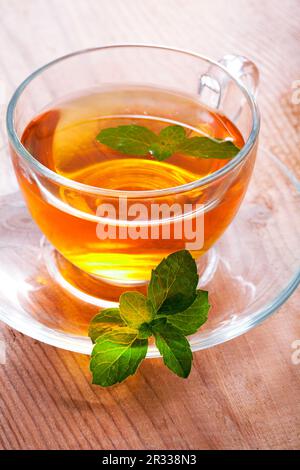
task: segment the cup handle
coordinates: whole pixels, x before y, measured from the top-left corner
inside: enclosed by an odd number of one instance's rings
[[[232,95],[231,87],[228,86],[230,82],[230,77],[227,75],[219,68],[213,65],[207,70],[207,72],[201,75],[198,86],[198,93],[203,103],[214,109],[219,109],[222,103],[222,106],[229,105],[232,111],[231,114],[232,120],[237,119],[241,111],[242,107],[241,103],[237,110],[234,109],[234,98]],[[228,54],[218,61],[218,63],[231,73],[234,78],[242,82],[250,94],[256,95],[259,82],[259,72],[255,64],[243,56]]]
[[[259,82],[259,72],[255,64],[245,57],[239,55],[227,54],[218,62],[225,67],[234,77],[243,82],[243,83],[249,91],[251,93],[256,96],[258,86]]]

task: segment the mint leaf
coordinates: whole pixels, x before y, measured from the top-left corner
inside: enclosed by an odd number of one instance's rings
[[[149,152],[149,147],[157,140],[157,136],[150,130],[144,126],[132,125],[125,125],[112,128],[102,129],[96,138],[100,143],[104,144],[113,149],[126,154],[133,155],[147,155]]]
[[[155,311],[159,314],[174,314],[183,311],[192,304],[196,296],[196,289],[198,282],[197,266],[190,253],[186,250],[182,250],[174,253],[163,259],[159,265],[152,272],[151,278],[148,289],[148,297],[152,304]]]
[[[97,338],[92,354],[90,365],[90,369],[93,375],[93,383],[105,387],[110,386],[116,383],[121,382],[129,376],[135,373],[141,361],[145,358],[148,344],[147,339],[138,339],[138,334],[137,330],[125,327],[117,327],[112,330],[106,332]]]
[[[210,307],[208,300],[208,292],[206,291],[198,290],[196,297],[194,301],[187,309],[182,312],[172,315],[168,315],[167,320],[167,324],[170,324],[178,330],[185,336],[190,335],[196,332],[207,320]]]
[[[190,374],[192,359],[192,353],[188,342],[184,335],[175,328],[167,324],[163,326],[154,328],[155,343],[161,354],[164,362],[167,367],[180,377],[186,378]]]
[[[188,342],[185,336],[192,334],[206,321],[209,309],[208,295],[207,291],[197,290],[198,277],[196,262],[188,251],[182,250],[171,254],[158,265],[152,272],[147,297],[141,293],[132,291],[123,293],[120,297],[120,308],[105,309],[92,319],[89,329],[89,335],[94,343],[90,365],[93,376],[93,383],[106,387],[122,381],[130,375],[134,374],[139,365],[146,355],[148,346],[148,338],[154,336],[155,342],[167,367],[181,377],[187,377],[190,372],[192,360],[192,353]]]
[[[164,145],[177,146],[186,139],[186,133],[185,129],[181,126],[177,125],[170,125],[161,130],[159,134],[159,140],[160,144]]]
[[[155,317],[153,321],[152,321],[149,326],[153,332],[155,328],[159,328],[158,329],[166,325],[167,321],[167,317],[162,315]]]
[[[152,336],[152,330],[150,324],[146,323],[145,323],[141,325],[138,330],[138,338],[141,339],[145,339],[151,336]]]
[[[117,151],[130,155],[146,156],[150,154],[156,159],[161,161],[166,159],[176,152],[181,152],[194,157],[203,158],[227,159],[235,157],[239,150],[231,141],[226,141],[219,139],[214,139],[207,137],[197,137],[187,138],[184,127],[177,125],[171,125],[166,127],[157,135],[146,127],[137,125],[123,125],[113,128],[107,128],[100,131],[96,138],[99,142]]]
[[[100,335],[106,331],[111,329],[115,327],[124,326],[124,323],[120,315],[120,312],[118,308],[109,308],[103,310],[94,317],[90,322],[88,334],[92,341],[95,342]]]
[[[157,141],[153,143],[150,147],[150,152],[156,159],[160,160],[164,160],[169,157],[175,152],[178,147],[186,138],[186,133],[184,128],[175,124],[174,126],[169,126],[163,129],[159,134]]]
[[[152,156],[156,158],[157,160],[161,161],[165,160],[171,156],[174,152],[171,148],[167,146],[163,146],[158,142],[154,143],[153,143],[149,149],[150,152]]]
[[[148,323],[153,319],[154,315],[151,303],[147,299],[143,294],[133,291],[123,293],[120,297],[120,314],[123,319],[127,325],[131,327],[138,328],[144,323]]]
[[[228,159],[232,158],[238,153],[239,149],[230,141],[223,141],[219,139],[214,140],[210,138],[206,137],[194,137],[186,139],[177,150],[190,156],[202,158]]]

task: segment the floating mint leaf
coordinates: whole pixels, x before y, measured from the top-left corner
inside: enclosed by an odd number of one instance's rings
[[[143,294],[133,291],[123,293],[120,297],[120,314],[123,319],[127,325],[131,327],[138,328],[145,323],[149,323],[153,319],[154,315],[153,309],[151,304],[147,298]]]
[[[178,145],[186,139],[186,133],[185,129],[181,126],[177,125],[172,125],[166,127],[160,131],[159,136],[159,142],[164,145],[176,146]]]
[[[146,156],[151,154],[156,159],[161,161],[168,158],[178,151],[187,155],[202,158],[229,159],[234,157],[238,153],[239,149],[230,141],[224,141],[207,137],[197,137],[187,138],[184,127],[177,125],[171,125],[166,127],[157,135],[146,127],[137,125],[123,125],[113,128],[107,128],[100,131],[96,138],[99,142],[117,151],[130,155]]]
[[[97,338],[92,354],[90,365],[90,369],[93,375],[93,383],[105,387],[109,386],[122,381],[131,375],[135,373],[141,361],[145,358],[148,345],[147,339],[138,339],[138,334],[137,330],[125,327],[117,327],[110,331],[107,331]]]
[[[238,153],[239,149],[230,141],[224,141],[217,139],[214,140],[210,138],[206,137],[194,137],[187,139],[182,143],[178,149],[178,151],[186,154],[190,156],[209,159],[213,158],[216,159],[229,159],[234,157]]]
[[[150,130],[144,126],[132,125],[124,125],[113,128],[107,128],[100,131],[96,138],[98,141],[117,151],[131,155],[147,155],[149,152],[149,147],[157,140],[157,136]]]
[[[120,315],[120,312],[118,308],[110,308],[103,310],[94,317],[90,323],[89,328],[88,334],[94,343],[98,337],[106,331],[111,329],[115,327],[124,326],[124,323]]]
[[[156,159],[160,160],[164,160],[172,155],[176,150],[180,144],[186,140],[186,133],[183,127],[177,125],[169,126],[163,129],[159,134],[157,142],[154,142],[150,147],[150,152]]]
[[[156,142],[150,145],[149,151],[153,157],[154,157],[158,160],[161,161],[165,160],[171,156],[174,152],[170,147],[166,146],[162,146],[160,143]]]
[[[166,325],[154,328],[155,343],[161,354],[164,362],[167,367],[180,377],[186,378],[190,374],[192,359],[192,354],[189,343],[183,334],[170,325]]]
[[[159,314],[173,314],[181,312],[191,305],[196,296],[196,289],[198,281],[197,267],[195,262],[190,253],[186,250],[182,250],[174,253],[163,259],[159,265],[152,272],[151,278],[148,289],[148,297],[152,304],[155,311]]]
[[[208,301],[208,292],[206,291],[198,290],[196,297],[194,301],[187,309],[182,312],[172,315],[167,315],[167,324],[171,324],[185,336],[194,334],[200,327],[203,324],[207,321],[210,305]]]

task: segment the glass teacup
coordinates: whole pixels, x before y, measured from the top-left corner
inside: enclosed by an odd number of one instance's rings
[[[32,74],[18,87],[9,104],[7,115],[7,124],[12,159],[19,184],[30,212],[48,241],[58,251],[55,258],[59,272],[74,283],[91,281],[86,290],[111,300],[118,297],[112,285],[143,286],[150,277],[151,271],[166,255],[181,249],[189,249],[194,257],[201,262],[202,257],[223,233],[236,214],[245,194],[254,166],[259,129],[259,115],[254,96],[258,80],[257,68],[244,57],[226,56],[218,63],[197,54],[164,47],[137,45],[121,45],[104,47],[77,52],[53,61]],[[122,186],[114,188],[88,184],[45,165],[24,143],[24,129],[40,115],[47,116],[39,130],[47,133],[55,124],[55,112],[58,102],[78,96],[97,96],[99,90],[108,90],[116,99],[114,114],[125,118],[133,113],[126,101],[132,92],[132,101],[138,100],[139,115],[157,117],[171,123],[183,122],[187,127],[193,130],[197,113],[188,102],[207,110],[208,116],[226,116],[242,136],[243,144],[236,156],[223,165],[207,168],[202,177],[180,181],[172,180],[172,168],[159,166],[155,163],[143,161],[141,174],[130,166],[139,185],[132,190]],[[118,168],[118,163],[110,159],[106,166],[107,178],[119,174],[119,181],[125,178],[124,165]],[[170,180],[161,187],[152,187],[155,177],[163,168]],[[178,97],[170,100],[167,107],[162,105],[161,90]],[[53,139],[46,150],[51,153],[53,149]],[[107,109],[103,105],[103,118],[107,117]],[[105,286],[108,282],[111,286],[109,294]],[[90,105],[94,113],[100,110]],[[88,111],[82,106],[83,115]]]

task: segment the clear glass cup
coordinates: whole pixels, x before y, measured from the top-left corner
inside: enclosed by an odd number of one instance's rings
[[[130,220],[124,221],[118,212],[114,221],[97,213],[99,202],[116,206],[122,198],[132,204],[142,203],[147,209],[154,203],[162,203],[183,205],[187,203],[193,208],[183,212],[183,219],[191,218],[194,205],[200,206],[203,219],[203,243],[199,248],[190,250],[201,266],[201,257],[223,233],[236,214],[245,194],[254,167],[259,131],[259,115],[254,96],[258,81],[258,73],[255,65],[243,57],[226,56],[218,63],[197,54],[171,48],[145,45],[115,45],[76,52],[51,62],[33,73],[18,87],[9,104],[7,114],[7,127],[10,144],[11,156],[20,187],[30,212],[47,239],[57,251],[56,263],[59,269],[65,276],[86,282],[87,276],[91,276],[91,283],[87,290],[95,291],[102,297],[108,296],[106,283],[117,286],[141,286],[149,279],[151,270],[164,256],[188,246],[185,237],[175,240],[158,238],[141,241],[129,238],[121,241],[100,240],[96,230],[99,225],[148,227],[158,224],[176,224],[175,216],[157,220],[146,218],[137,223]],[[153,86],[186,94],[208,106],[225,114],[237,127],[243,136],[245,144],[236,156],[222,168],[204,178],[185,184],[165,189],[146,191],[119,191],[90,186],[69,179],[48,169],[33,157],[21,143],[21,137],[27,124],[51,104],[72,95],[84,93],[107,85],[120,86],[124,84],[134,86]],[[89,201],[89,210],[78,209],[75,200],[83,197]],[[91,262],[82,269],[79,255],[90,256]],[[109,300],[118,299],[118,292],[111,287]],[[176,117],[176,108],[169,110],[168,118]],[[59,213],[64,215],[62,223],[57,223]],[[149,272],[145,276],[145,265]]]

